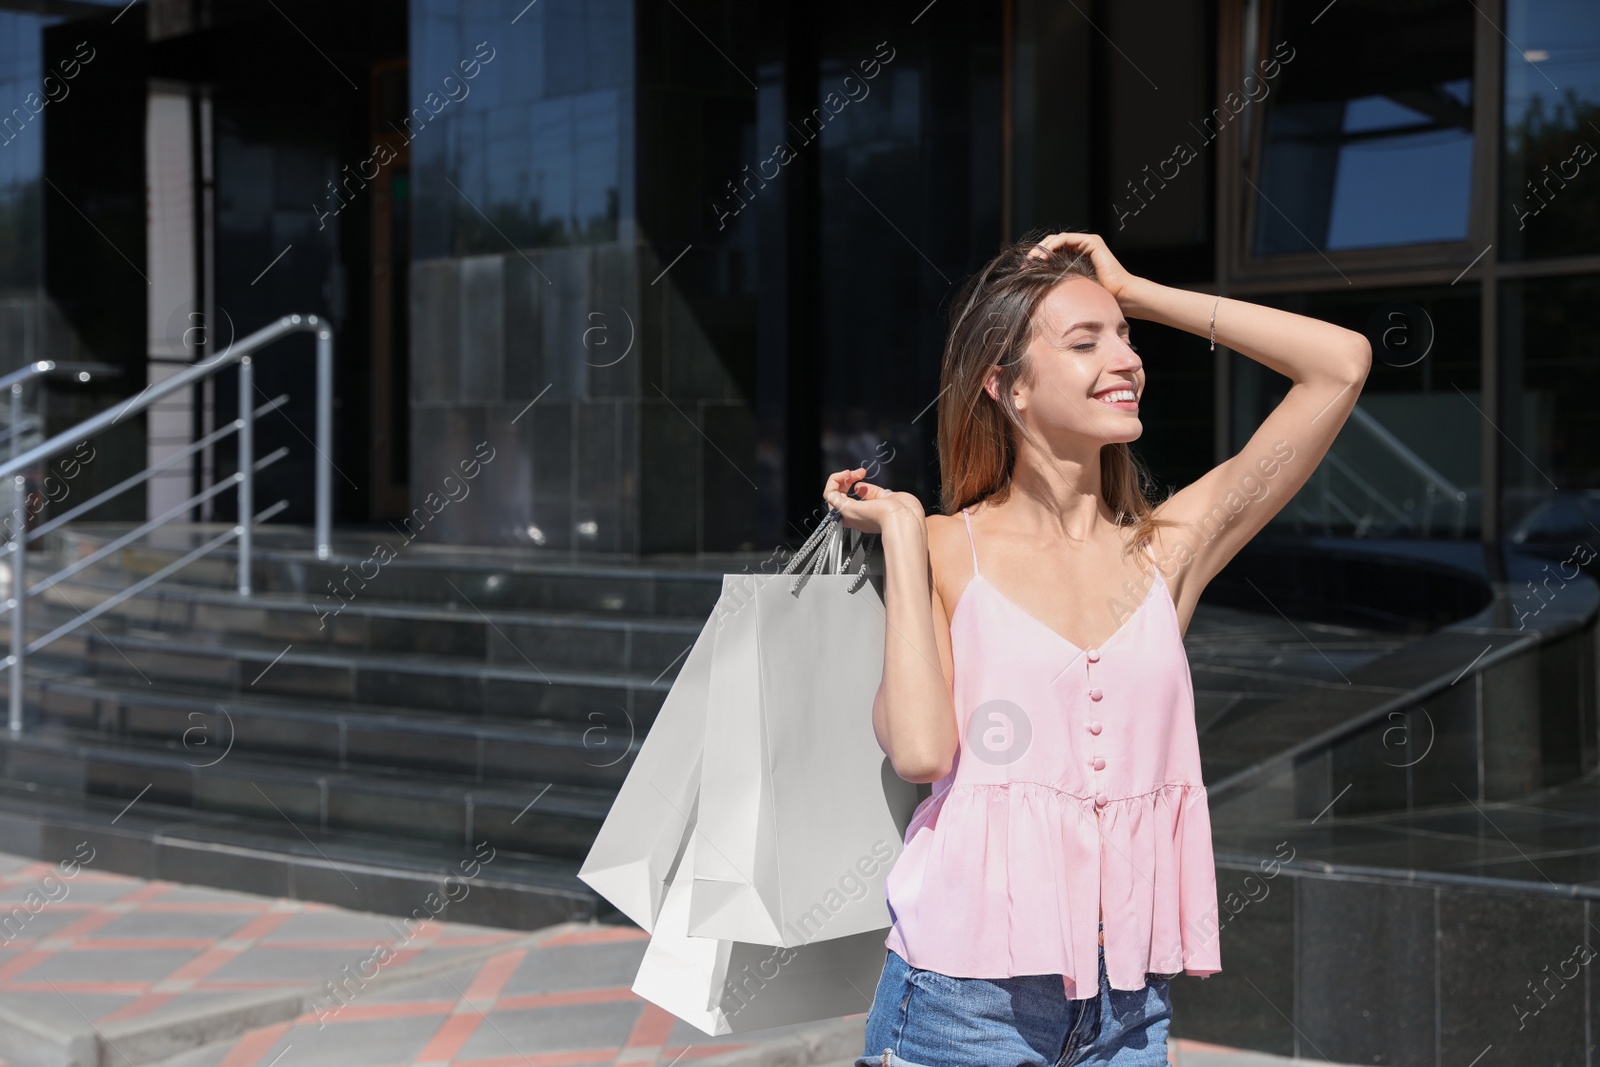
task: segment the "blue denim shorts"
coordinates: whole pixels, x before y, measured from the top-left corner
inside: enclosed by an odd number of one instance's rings
[[[1168,1067],[1167,1036],[1171,1016],[1170,977],[1150,974],[1145,989],[1126,991],[1110,989],[1102,946],[1099,961],[1100,992],[1095,999],[1067,1000],[1060,975],[1031,975],[992,979],[952,977],[912,966],[890,949],[867,1019],[865,1048],[855,1067],[1116,1067]]]

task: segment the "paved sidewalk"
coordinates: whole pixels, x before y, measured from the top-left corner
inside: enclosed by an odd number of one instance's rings
[[[79,1036],[98,1040],[109,1063],[270,1064],[293,1045],[293,1067],[449,1063],[460,1065],[653,1063],[706,1058],[748,1046],[747,1037],[711,1038],[634,995],[630,988],[648,937],[636,928],[570,922],[529,934],[457,923],[413,922],[333,907],[96,872],[91,861],[66,867],[0,854],[0,1047],[13,1053],[0,1064],[21,1067]],[[763,1040],[808,1027],[762,1031]]]
[[[84,869],[69,880],[53,865],[5,857],[0,863],[0,994],[6,1007],[29,1015],[87,1022],[104,1029],[256,994],[308,989],[367,959],[375,943],[394,945],[393,971],[440,966],[481,956],[522,936],[515,932],[428,922],[409,931],[396,920],[319,905],[141,880]]]
[[[633,994],[630,988],[648,939],[636,928],[570,922],[530,933],[428,921],[406,926],[397,918],[98,872],[90,861],[68,875],[57,865],[0,855],[0,1067],[106,1064],[181,1067],[524,1067],[701,1064],[705,1067],[847,1067],[861,1046],[864,1016],[713,1039]],[[1179,1067],[1267,1067],[1292,1061],[1174,1040],[1171,1059]]]
[[[349,1004],[322,1021],[311,1013],[255,1031],[239,1039],[172,1059],[172,1067],[264,1067],[281,1061],[281,1067],[384,1067],[409,1064],[466,1067],[688,1063],[747,1047],[749,1037],[710,1038],[632,993],[629,988],[647,939],[640,930],[563,924],[560,932],[535,944],[519,945],[471,966],[383,989]]]

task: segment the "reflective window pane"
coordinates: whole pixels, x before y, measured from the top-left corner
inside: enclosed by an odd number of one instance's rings
[[[503,252],[507,249],[617,241],[624,219],[631,215],[634,74],[631,6],[614,1],[545,0],[537,4],[451,5],[411,0],[410,120],[404,124],[412,144],[417,209],[416,258]]]
[[[1587,276],[1503,282],[1501,307],[1503,404],[1501,449],[1507,541],[1569,551],[1578,540],[1600,545],[1600,407],[1600,343],[1593,326],[1593,308],[1600,304],[1600,277]]]
[[[30,288],[40,284],[40,250],[42,214],[40,204],[43,137],[42,105],[40,98],[42,67],[41,28],[56,21],[25,13],[0,10],[0,106],[0,291]]]
[[[887,21],[830,24],[822,37],[821,94],[839,91],[845,77],[875,55],[882,61],[869,100],[843,107],[818,140],[820,195],[820,354],[824,376],[820,392],[823,464],[827,471],[866,465],[880,484],[916,493],[930,505],[939,498],[934,442],[945,304],[955,281],[993,255],[1000,208],[999,156],[1000,94],[999,24],[980,3],[951,9],[942,22],[919,25],[919,35],[897,34]]]
[[[1472,146],[1473,9],[1468,5],[1433,5],[1395,12],[1347,5],[1281,5],[1261,51],[1274,65],[1261,70],[1270,92],[1262,100],[1266,116],[1254,182],[1252,251],[1261,256],[1466,239],[1468,225]]]
[[[1600,152],[1600,4],[1587,0],[1507,0],[1504,64],[1504,129],[1501,212],[1502,256],[1512,259],[1553,255],[1593,253],[1600,244],[1600,178],[1594,174]]]
[[[1372,344],[1374,362],[1355,410],[1308,482],[1272,521],[1271,529],[1302,535],[1449,539],[1476,538],[1481,526],[1482,478],[1480,456],[1481,421],[1479,294],[1465,282],[1458,286],[1263,297],[1258,301],[1364,332]],[[1234,448],[1238,451],[1289,389],[1289,380],[1242,356],[1235,356]]]

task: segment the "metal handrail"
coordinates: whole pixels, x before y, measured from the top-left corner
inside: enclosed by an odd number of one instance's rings
[[[56,362],[52,360],[40,360],[0,377],[0,389],[8,388],[49,372],[56,368]]]
[[[31,379],[55,372],[71,374],[80,382],[88,382],[93,374],[115,376],[120,374],[120,370],[112,365],[100,363],[62,363],[52,360],[39,360],[0,377],[0,390],[10,390],[10,425],[0,432],[0,440],[9,440],[13,456],[23,433],[36,427],[36,421],[24,421],[22,414],[23,384]],[[42,427],[42,421],[37,421],[37,425]]]
[[[211,499],[233,485],[244,483],[249,476],[243,472],[236,472],[181,503],[170,508],[162,514],[102,545],[92,552],[77,559],[27,590],[25,595],[32,597],[104,559],[147,533],[188,512],[193,505]],[[290,451],[284,447],[252,464],[251,472],[257,472],[275,463]]]
[[[1377,420],[1358,405],[1353,406],[1351,415],[1353,422],[1367,431],[1403,463],[1427,482],[1435,485],[1460,506],[1464,506],[1468,495],[1464,490],[1457,486],[1424,460]]]
[[[38,418],[19,415],[14,415],[12,423],[0,430],[0,442],[10,442],[10,450],[14,453],[18,447],[18,443],[27,434],[39,429],[40,425]]]
[[[38,540],[62,525],[106,501],[162,472],[240,428],[242,419],[237,418],[211,433],[172,453],[136,474],[59,515],[29,530],[26,537],[30,541]],[[282,406],[288,399],[287,393],[255,408],[252,417],[257,418]],[[10,551],[12,543],[8,542],[4,548],[0,548],[0,555]]]
[[[73,375],[80,381],[89,381],[92,375],[119,376],[122,370],[111,364],[96,362],[60,362],[52,360],[39,360],[0,377],[0,389],[9,388],[45,374],[56,372]]]
[[[1361,490],[1365,493],[1370,501],[1388,510],[1392,517],[1403,524],[1415,526],[1416,522],[1368,481],[1360,476],[1352,466],[1340,458],[1330,450],[1324,457],[1324,461],[1333,469],[1343,474]]]
[[[10,672],[8,727],[13,734],[22,731],[25,658],[229,540],[238,538],[237,592],[242,596],[251,596],[252,527],[288,506],[282,500],[258,514],[254,512],[254,474],[287,454],[284,448],[258,461],[254,457],[254,417],[279,407],[285,396],[256,407],[251,353],[293,332],[310,331],[316,335],[316,408],[314,505],[317,557],[324,560],[331,556],[332,332],[328,325],[315,315],[288,315],[252,333],[221,354],[152,385],[132,399],[100,413],[0,464],[0,485],[9,479],[14,489],[10,539],[5,548],[11,568],[11,596],[0,612],[11,612],[11,649],[0,668]],[[162,460],[32,532],[27,529],[25,472],[176,392],[237,364],[239,417],[187,449]],[[26,573],[26,543],[100,502],[148,479],[151,475],[229,433],[238,433],[238,472],[134,529],[90,556],[74,562],[30,588]],[[26,601],[76,572],[236,484],[238,493],[238,524],[168,566],[106,599],[94,608],[30,644],[26,640]],[[40,361],[0,380],[18,386],[27,378],[56,369],[52,361]]]
[[[1456,510],[1455,527],[1458,537],[1464,527],[1467,493],[1429,464],[1358,404],[1352,407],[1350,419],[1352,424],[1364,430],[1382,447],[1423,480],[1428,504],[1421,523],[1423,530],[1432,528],[1433,491],[1438,490]],[[1325,456],[1325,467],[1320,469],[1322,476],[1322,496],[1324,504],[1332,503],[1353,524],[1361,520],[1333,494],[1327,478],[1327,469],[1338,470],[1366,494],[1370,504],[1378,505],[1401,523],[1415,527],[1418,523],[1373,484],[1361,476],[1352,465],[1340,459],[1331,449]]]

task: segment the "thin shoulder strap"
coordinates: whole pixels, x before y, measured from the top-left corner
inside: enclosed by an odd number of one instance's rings
[[[1141,540],[1141,546],[1145,551],[1151,561],[1155,566],[1155,572],[1157,576],[1161,581],[1165,581],[1164,576],[1162,576],[1160,566],[1161,562],[1157,557],[1151,539],[1147,537]]]
[[[973,537],[968,510],[963,507],[962,514],[965,521],[969,540],[969,546],[971,547],[974,571],[975,576],[979,573],[977,555],[976,557],[975,541]]]

